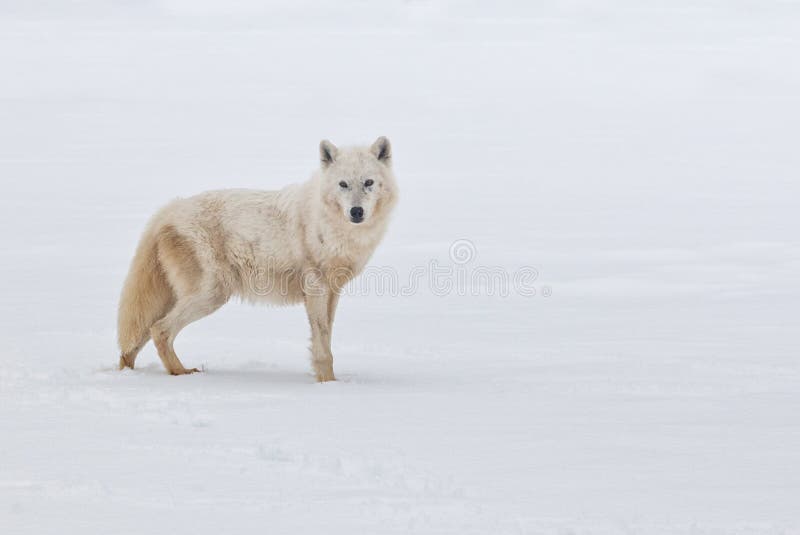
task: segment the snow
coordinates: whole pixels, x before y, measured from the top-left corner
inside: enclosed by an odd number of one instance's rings
[[[96,1],[67,6],[57,2],[0,2],[0,341],[0,528],[5,533],[172,533],[711,534],[800,533],[800,374],[797,316],[800,281],[797,126],[800,122],[800,5],[779,1],[361,2],[151,2]],[[338,383],[314,384],[307,356],[308,329],[302,308],[257,308],[235,303],[185,330],[176,346],[185,364],[205,367],[205,374],[166,376],[152,347],[142,352],[135,371],[116,372],[115,307],[137,236],[150,213],[171,198],[221,186],[273,188],[306,178],[317,163],[316,146],[323,136],[341,144],[370,142],[380,134],[391,137],[403,196],[389,234],[370,264],[394,275],[406,292],[355,291],[342,298],[333,340]],[[511,276],[534,267],[536,296],[498,295],[469,275],[481,267],[499,267]],[[435,263],[467,281],[444,295],[427,276],[408,289],[414,268]],[[465,264],[452,262],[449,248],[456,241],[471,248]]]

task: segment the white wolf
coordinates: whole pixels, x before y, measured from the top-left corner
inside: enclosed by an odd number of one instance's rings
[[[119,368],[134,367],[136,356],[151,337],[169,374],[179,375],[198,371],[183,367],[172,345],[181,328],[217,310],[234,295],[246,300],[288,304],[304,301],[311,327],[312,364],[318,381],[334,380],[331,334],[339,294],[344,285],[362,270],[384,234],[390,214],[397,199],[397,187],[391,167],[392,158],[389,140],[380,136],[371,147],[338,148],[325,139],[320,144],[321,169],[303,184],[291,185],[279,191],[231,190],[207,192],[190,198],[175,200],[157,213],[145,228],[121,295],[118,322],[118,339],[121,352]]]

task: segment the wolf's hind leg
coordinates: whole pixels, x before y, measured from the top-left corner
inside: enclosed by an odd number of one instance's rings
[[[188,369],[184,367],[174,350],[174,341],[179,332],[189,324],[202,318],[217,310],[228,300],[224,296],[196,294],[178,299],[174,306],[165,317],[155,323],[151,329],[151,334],[163,364],[167,371],[172,375],[181,375],[200,371],[196,368]]]

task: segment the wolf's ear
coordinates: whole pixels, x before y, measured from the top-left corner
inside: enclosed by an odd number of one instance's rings
[[[322,140],[319,147],[320,151],[320,157],[323,169],[329,166],[335,161],[338,154],[338,148],[334,144],[327,140]]]
[[[383,136],[381,136],[373,143],[370,149],[377,159],[382,162],[386,164],[390,163],[391,159],[391,145],[389,139]]]

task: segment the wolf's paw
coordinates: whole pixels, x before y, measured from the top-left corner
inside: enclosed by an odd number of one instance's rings
[[[337,381],[332,370],[326,370],[324,371],[317,371],[316,376],[316,381],[322,383],[322,382]]]
[[[196,368],[189,368],[191,369],[181,368],[183,369],[171,370],[169,371],[170,375],[175,375],[173,376],[181,375],[185,375],[195,373],[202,372],[203,370]]]

